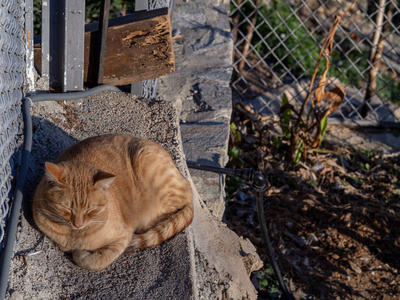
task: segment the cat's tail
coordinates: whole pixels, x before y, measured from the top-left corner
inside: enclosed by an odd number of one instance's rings
[[[136,248],[140,248],[149,247],[157,245],[166,240],[170,238],[190,225],[193,219],[193,204],[189,203],[175,213],[170,215],[165,219],[159,222],[153,227],[143,233],[135,234],[130,245]]]

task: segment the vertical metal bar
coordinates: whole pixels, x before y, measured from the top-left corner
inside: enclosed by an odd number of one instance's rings
[[[171,21],[171,27],[172,25],[173,20],[173,16],[174,10],[175,0],[170,0],[169,7],[169,13]]]
[[[111,0],[101,0],[100,16],[99,23],[98,44],[99,54],[98,52],[97,79],[97,84],[103,84],[104,68],[104,64],[106,51],[106,47],[108,28],[109,19],[110,5]]]
[[[141,11],[145,10],[146,12],[148,9],[148,0],[136,0],[135,3],[135,11]]]
[[[136,82],[131,84],[131,94],[139,96],[142,96],[143,92],[143,82]]]
[[[84,24],[85,0],[42,0],[42,77],[48,80],[48,84],[50,89],[63,92],[83,89],[84,44]]]
[[[42,22],[41,31],[41,43],[42,41],[41,50],[42,50],[41,57],[41,75],[44,80],[48,84],[50,72],[50,27],[51,29],[50,22],[50,0],[42,0],[42,14],[41,18]],[[47,89],[50,87],[43,87]]]
[[[35,90],[34,81],[34,61],[33,40],[34,36],[33,15],[33,0],[26,0],[25,16],[26,48],[26,79],[27,83],[26,87],[28,91],[32,92]]]
[[[42,77],[48,85],[42,88],[56,90],[60,91],[63,80],[61,69],[62,69],[62,54],[61,47],[63,36],[63,28],[64,24],[62,16],[63,14],[62,5],[62,1],[56,0],[42,0],[42,44],[42,56],[41,63]]]
[[[62,51],[63,51],[63,77],[62,92],[82,90],[83,86],[84,58],[84,31],[85,9],[85,0],[64,0],[63,6],[64,14],[63,12],[64,22],[64,35]]]
[[[135,95],[142,96],[143,92],[143,82],[136,82],[131,84],[131,94]],[[149,10],[148,9],[148,0],[136,0],[135,3],[135,11]]]

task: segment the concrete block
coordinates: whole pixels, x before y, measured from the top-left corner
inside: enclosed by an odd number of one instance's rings
[[[122,93],[105,92],[84,100],[78,105],[74,106],[53,102],[35,103],[33,110],[34,136],[31,162],[25,193],[23,218],[10,270],[8,299],[184,299],[256,299],[256,292],[249,279],[250,271],[260,268],[262,264],[251,243],[238,237],[208,211],[198,194],[191,179],[185,163],[179,131],[178,119],[175,108],[170,102],[142,99]],[[128,248],[121,257],[101,272],[93,272],[80,269],[72,261],[70,255],[61,252],[53,242],[43,236],[36,228],[31,216],[30,201],[34,190],[42,174],[44,161],[53,159],[66,148],[82,138],[105,133],[128,133],[150,139],[162,145],[170,152],[182,174],[188,178],[192,185],[194,196],[195,217],[192,225],[184,231],[155,247],[144,249],[136,249]]]
[[[224,166],[228,159],[227,154],[231,115],[232,111],[230,81],[232,70],[232,61],[233,41],[228,19],[229,4],[225,3],[202,0],[197,0],[188,2],[176,1],[173,28],[180,31],[182,38],[176,40],[174,44],[176,69],[175,73],[161,77],[158,93],[162,98],[175,103],[180,115],[181,125],[181,131],[184,152],[187,158],[195,161],[200,159],[207,163],[219,166]],[[221,219],[224,212],[224,177],[212,173],[190,170],[191,174],[196,187],[207,206],[215,216]]]
[[[195,269],[192,260],[193,245],[188,229],[160,245],[147,249],[129,249],[114,263],[101,272],[92,272],[80,269],[71,260],[70,255],[61,252],[55,244],[47,238],[43,241],[43,236],[35,227],[30,214],[30,199],[43,171],[44,161],[52,160],[65,149],[77,141],[90,136],[108,133],[128,133],[150,139],[164,146],[173,156],[178,167],[184,175],[188,176],[181,148],[176,111],[172,105],[164,101],[152,101],[135,98],[125,94],[107,92],[85,100],[79,106],[73,107],[54,102],[35,103],[33,120],[35,129],[31,163],[25,194],[25,204],[23,224],[15,250],[16,254],[12,261],[10,281],[10,289],[24,299],[161,299],[196,299]],[[43,250],[34,256],[29,254],[38,250]]]

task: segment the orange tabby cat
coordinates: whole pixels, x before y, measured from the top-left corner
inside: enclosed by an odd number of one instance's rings
[[[33,216],[38,227],[51,239],[57,243],[62,251],[71,252],[74,262],[80,267],[90,270],[100,270],[111,264],[129,245],[138,248],[156,245],[171,237],[185,228],[191,223],[193,216],[192,194],[189,182],[179,173],[171,157],[165,149],[153,142],[127,135],[105,135],[90,138],[73,145],[58,157],[54,163],[45,162],[46,170],[34,196],[33,207]]]

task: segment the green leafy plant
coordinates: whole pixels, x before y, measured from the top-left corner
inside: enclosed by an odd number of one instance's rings
[[[128,12],[133,12],[134,10],[134,1],[115,0],[111,0],[110,7],[110,18],[113,18],[118,17],[124,15]],[[101,1],[97,0],[86,0],[86,7],[85,14],[86,20],[90,22],[97,21],[99,17],[100,11]]]
[[[237,127],[234,122],[231,122],[230,126],[231,128],[231,139],[233,143],[237,143],[241,142],[241,136],[239,131]]]
[[[319,50],[311,33],[302,25],[298,16],[297,17],[296,9],[291,7],[289,3],[285,1],[274,1],[273,5],[269,7],[265,5],[260,8],[259,12],[260,14],[257,20],[258,25],[257,29],[266,42],[261,42],[260,38],[254,37],[253,45],[257,45],[256,49],[270,64],[274,64],[273,70],[281,74],[285,73],[290,65],[290,72],[298,78],[305,76],[311,76],[313,72],[313,68],[318,58]],[[268,19],[268,22],[263,21]]]
[[[240,145],[241,141],[242,141],[240,132],[234,122],[231,122],[230,144],[228,150],[228,154],[230,158],[230,161],[234,162],[237,166],[243,167],[244,163],[240,155],[242,151],[242,150],[239,145]]]
[[[264,272],[258,282],[260,290],[261,289],[263,289],[267,291],[270,298],[273,299],[278,299],[281,297],[281,293],[279,291],[279,285],[277,281],[274,277],[274,272],[272,267],[268,267]]]
[[[242,150],[239,145],[241,144],[242,140],[240,132],[234,122],[231,122],[230,127],[230,139],[229,143],[228,154],[230,162],[229,163],[239,167],[243,167],[244,163],[240,155],[241,155]],[[226,190],[226,202],[229,202],[235,193],[240,187],[242,183],[238,177],[232,176],[228,176],[225,181],[227,189]]]

